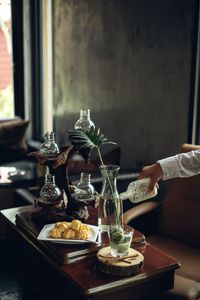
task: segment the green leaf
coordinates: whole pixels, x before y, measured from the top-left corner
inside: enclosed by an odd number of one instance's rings
[[[70,130],[68,130],[69,134],[69,139],[70,137],[71,142],[79,152],[84,158],[87,161],[89,159],[92,149],[97,148],[99,149],[103,144],[109,144],[107,143],[115,144],[117,144],[116,143],[108,141],[108,139],[101,133],[99,128],[95,128],[92,126],[89,131],[84,131],[80,129]]]

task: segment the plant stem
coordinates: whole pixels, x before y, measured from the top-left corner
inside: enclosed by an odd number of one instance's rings
[[[97,147],[97,149],[100,161],[102,166],[105,168],[105,167],[101,154],[99,147]]]

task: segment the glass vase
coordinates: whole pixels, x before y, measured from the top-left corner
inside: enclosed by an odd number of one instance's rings
[[[116,165],[102,165],[104,166],[100,166],[100,168],[102,176],[102,188],[99,202],[98,213],[98,225],[101,232],[105,231],[109,232],[112,229],[122,228],[122,219],[123,211],[122,202],[119,196],[117,189],[117,177],[120,167]]]

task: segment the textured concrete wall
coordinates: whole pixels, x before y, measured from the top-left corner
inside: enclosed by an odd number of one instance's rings
[[[92,112],[92,118],[95,123],[109,139],[118,142],[122,149],[122,168],[134,168],[172,154],[176,153],[180,144],[186,141],[187,135],[190,82],[191,55],[194,1],[182,0],[155,0],[151,1],[145,0],[54,0],[54,81],[54,100],[56,135],[60,144],[67,142],[67,129],[72,128],[79,115],[79,109],[84,108],[90,108]]]

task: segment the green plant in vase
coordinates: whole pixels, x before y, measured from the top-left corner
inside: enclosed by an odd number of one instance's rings
[[[125,252],[127,255],[127,251],[130,247],[130,237],[129,240],[129,246],[127,242],[128,240],[122,224],[122,204],[116,189],[116,170],[119,171],[119,166],[111,165],[106,165],[104,164],[100,149],[101,146],[108,143],[117,145],[115,143],[110,141],[102,134],[98,128],[91,127],[89,131],[84,131],[80,129],[69,130],[69,137],[73,146],[76,148],[86,161],[88,161],[92,150],[96,148],[101,165],[100,168],[103,176],[103,180],[104,188],[110,192],[104,193],[104,197],[100,197],[100,201],[104,201],[102,205],[100,202],[99,216],[102,218],[101,214],[104,209],[107,216],[107,221],[108,231],[110,239],[111,248],[114,251],[111,251],[112,255],[117,256],[122,256]],[[115,170],[115,177],[113,175]],[[104,231],[106,229],[102,227]]]

